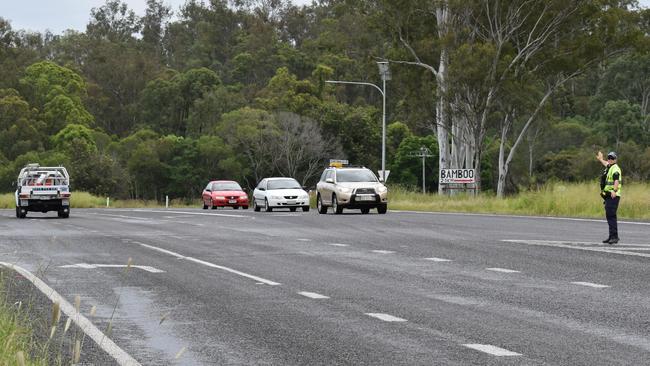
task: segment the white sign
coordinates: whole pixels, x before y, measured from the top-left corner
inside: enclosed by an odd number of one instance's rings
[[[439,176],[439,183],[444,184],[455,183],[462,184],[475,183],[475,169],[441,169]]]
[[[390,173],[390,170],[384,170],[386,171],[378,170],[378,176],[381,180],[383,176],[383,180],[386,181],[387,181],[388,177]],[[385,174],[385,176],[383,175],[382,174],[383,171]]]

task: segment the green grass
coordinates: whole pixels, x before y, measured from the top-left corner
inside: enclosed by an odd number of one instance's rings
[[[502,199],[497,199],[493,194],[485,193],[475,196],[462,194],[452,197],[442,197],[435,194],[424,194],[411,191],[398,187],[390,187],[389,196],[389,208],[395,210],[407,210],[437,212],[450,212],[483,213],[596,218],[604,217],[604,210],[597,183],[552,183],[538,190],[525,192]],[[620,219],[631,219],[650,220],[650,183],[631,183],[623,186],[623,196],[618,213]],[[106,199],[82,192],[74,192],[71,201],[72,208],[99,208],[106,207]],[[115,208],[159,208],[165,206],[156,201],[128,200],[111,200],[110,207]],[[170,207],[201,207],[200,200],[175,199],[170,202]],[[13,194],[2,194],[0,198],[0,208],[14,209]],[[312,196],[312,207],[315,207],[315,200]]]
[[[499,199],[490,194],[482,194],[475,196],[462,194],[452,197],[442,197],[435,194],[427,194],[417,193],[399,188],[394,188],[389,191],[389,208],[396,210],[405,210],[443,212],[485,213],[569,217],[600,218],[604,216],[603,202],[599,195],[599,188],[597,184],[591,183],[554,183],[546,186],[539,190],[525,192],[503,199]],[[650,219],[650,184],[632,183],[624,186],[622,191],[623,195],[618,212],[619,219],[637,219],[646,220]]]

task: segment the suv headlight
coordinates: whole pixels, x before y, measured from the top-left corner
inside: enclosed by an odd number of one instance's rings
[[[341,193],[345,193],[348,194],[353,192],[353,189],[351,188],[342,187],[339,189]]]
[[[378,193],[384,193],[388,191],[387,187],[382,185],[380,187],[379,185],[376,189]]]

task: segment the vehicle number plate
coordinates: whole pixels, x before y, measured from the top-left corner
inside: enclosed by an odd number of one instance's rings
[[[292,200],[290,201],[286,201],[286,204],[289,205],[295,205],[296,203],[297,202]]]
[[[238,202],[235,200],[229,200],[229,204],[234,204]]]
[[[372,195],[359,195],[355,198],[359,201],[374,201],[375,199],[376,198]]]

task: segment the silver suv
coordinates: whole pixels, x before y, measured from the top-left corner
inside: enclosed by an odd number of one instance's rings
[[[379,214],[385,214],[387,211],[388,199],[387,200],[388,191],[387,187],[379,180],[371,170],[363,167],[332,167],[325,169],[317,186],[317,207],[319,214],[326,214],[328,207],[332,207],[335,214],[341,214],[344,208],[353,209],[360,209],[363,214],[368,214],[371,208],[376,208]]]

